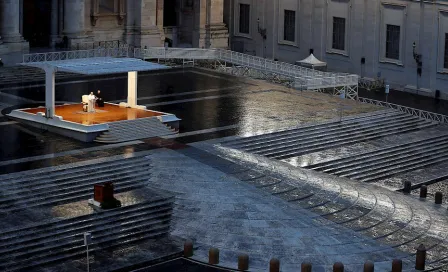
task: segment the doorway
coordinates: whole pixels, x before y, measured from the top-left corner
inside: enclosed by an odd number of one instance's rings
[[[50,47],[51,14],[51,0],[23,0],[23,36],[29,43],[31,47]]]

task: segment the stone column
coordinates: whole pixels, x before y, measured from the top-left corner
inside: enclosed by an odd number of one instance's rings
[[[227,49],[229,46],[228,40],[229,36],[228,30],[224,23],[224,0],[211,0],[210,13],[210,25],[211,43],[210,47],[215,48],[223,48]]]
[[[84,41],[87,37],[85,33],[85,0],[64,0],[64,33],[69,39],[69,43],[70,47],[74,47],[79,43]]]
[[[158,28],[157,23],[157,1],[153,0],[138,0],[137,4],[135,18],[136,16],[135,25],[135,37],[136,45],[143,48],[146,46],[150,47],[153,46],[163,46],[164,38],[163,32]]]
[[[64,0],[58,0],[58,35],[62,35],[63,34],[64,24]]]
[[[20,43],[24,41],[20,33],[20,1],[16,0],[0,0],[0,34],[4,42],[11,43]]]
[[[58,9],[59,5],[58,4],[58,0],[52,0],[51,7],[51,25],[50,44],[53,48],[58,39],[58,26],[59,22],[58,17],[59,10]]]
[[[200,0],[199,10],[198,8],[199,16],[199,26],[197,36],[199,40],[198,47],[202,48],[228,48],[228,36],[229,38],[228,30],[223,21],[224,11],[224,0]]]
[[[159,28],[162,29],[163,29],[164,11],[164,0],[156,0],[157,2],[157,14],[156,12],[157,19],[156,23]]]
[[[20,51],[25,52],[29,50],[29,44],[25,41],[20,33],[20,0],[0,0],[0,44],[2,44],[0,48],[0,53],[16,52]]]
[[[23,36],[23,0],[19,0],[19,23],[20,21],[19,27],[19,31],[22,36]]]

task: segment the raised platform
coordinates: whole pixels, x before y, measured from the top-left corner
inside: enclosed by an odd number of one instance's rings
[[[120,107],[119,105],[105,102],[104,107],[96,107],[94,112],[84,112],[83,109],[82,104],[75,104],[55,106],[55,114],[58,116],[62,116],[64,120],[84,125],[93,125],[119,121],[132,120],[143,118],[166,115],[165,113],[143,109],[130,108],[126,107]],[[20,111],[32,114],[40,113],[45,114],[45,108],[43,107],[38,108],[20,109]]]
[[[155,118],[160,122],[178,130],[178,122],[181,120],[172,114],[148,110],[140,106],[133,108],[110,103],[105,103],[104,107],[96,107],[95,112],[84,112],[81,102],[78,104],[72,104],[55,106],[55,118],[46,118],[44,107],[20,109],[14,110],[8,115],[11,119],[42,129],[86,142],[94,141],[100,135],[110,130],[110,124],[126,121],[129,125],[126,132],[132,134],[132,122],[140,122],[142,120]]]

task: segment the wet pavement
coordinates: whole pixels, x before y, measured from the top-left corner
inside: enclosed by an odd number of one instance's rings
[[[312,93],[297,93],[279,86],[259,82],[198,69],[174,70],[164,73],[142,73],[139,78],[139,104],[148,105],[149,109],[172,113],[183,120],[180,125],[180,134],[228,126],[226,130],[192,134],[178,139],[184,143],[231,135],[250,135],[285,128],[299,123],[322,120],[333,118],[338,115],[339,100],[323,95],[318,98]],[[95,143],[82,143],[47,132],[17,124],[0,125],[0,133],[5,136],[0,139],[1,150],[0,155],[0,162],[35,156],[78,150],[99,146]],[[106,101],[119,101],[125,97],[126,78],[102,79],[60,84],[56,88],[56,100],[67,102],[77,102],[81,95],[88,90],[101,89]],[[63,156],[56,159],[48,159],[5,166],[0,165],[3,173],[50,165],[55,165],[83,157],[95,156],[79,154],[75,156]],[[43,87],[3,90],[9,94],[21,96],[34,101],[44,100]],[[370,111],[375,107],[364,105],[359,110]],[[8,108],[11,109],[24,106],[33,106],[37,104],[21,104]],[[315,111],[316,106],[322,108],[320,112]],[[300,111],[296,110],[300,104]],[[104,150],[104,155],[109,154]]]
[[[182,239],[193,239],[196,247],[194,259],[206,262],[208,249],[213,246],[221,249],[222,266],[236,268],[237,255],[242,252],[250,254],[252,269],[265,271],[271,257],[280,258],[283,271],[298,271],[301,261],[311,261],[316,271],[330,271],[334,262],[343,261],[348,271],[361,271],[364,260],[372,260],[379,271],[387,271],[393,258],[403,258],[405,271],[413,271],[415,246],[422,242],[429,247],[428,258],[430,267],[439,267],[448,258],[446,205],[435,207],[430,200],[424,201],[394,191],[402,181],[396,181],[397,186],[388,189],[299,167],[331,161],[358,153],[378,150],[417,139],[445,134],[448,130],[439,126],[306,154],[283,161],[274,160],[220,146],[223,140],[259,135],[311,123],[316,124],[338,122],[341,108],[344,119],[376,112],[379,108],[312,92],[301,92],[264,82],[230,76],[199,69],[189,69],[158,73],[141,74],[139,78],[139,104],[147,105],[149,109],[172,113],[182,119],[179,136],[175,137],[148,139],[114,146],[79,142],[0,119],[0,173],[15,173],[1,178],[17,177],[22,180],[26,170],[54,172],[66,168],[72,173],[76,167],[85,167],[103,179],[118,179],[140,173],[142,179],[118,180],[118,189],[124,183],[172,193],[176,196],[171,233],[175,238],[164,240],[169,247],[155,255],[156,247],[151,242],[98,253],[97,268],[109,258],[117,258],[113,268],[160,257],[178,249]],[[64,82],[57,85],[57,100],[76,103],[85,90],[101,89],[107,100],[117,102],[125,98],[126,79],[117,77],[113,79],[90,80],[71,83]],[[10,95],[20,95],[35,101],[43,101],[42,87],[9,90]],[[85,258],[66,265],[53,267],[54,272],[68,267],[85,271]],[[76,217],[82,207],[67,200],[64,204],[64,210]],[[73,184],[82,183],[89,191],[90,181],[72,174]],[[123,160],[141,153],[137,167]],[[109,162],[120,167],[101,165],[106,170],[92,171],[93,165]],[[430,187],[429,191],[448,189],[445,181]],[[170,263],[176,268],[201,269],[182,263]],[[430,172],[441,171],[445,163],[424,169]],[[13,190],[42,190],[44,185],[31,185],[30,189],[16,188]],[[45,186],[64,186],[50,179]],[[25,208],[29,199],[20,199]]]

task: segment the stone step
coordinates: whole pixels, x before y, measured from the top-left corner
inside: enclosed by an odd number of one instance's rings
[[[37,173],[33,172],[29,173],[25,172],[21,172],[19,177],[15,175],[7,175],[0,176],[0,181],[1,179],[4,184],[7,180],[9,184],[14,183],[19,183],[24,181],[22,180],[31,181],[35,181],[41,179],[55,178],[72,174],[89,172],[91,170],[96,170],[100,171],[102,170],[116,167],[120,165],[130,165],[138,161],[148,161],[144,156],[137,156],[135,157],[111,161],[109,160],[102,162],[93,162],[90,164],[69,168],[65,167],[60,169],[56,169],[48,171],[39,172]]]
[[[82,224],[70,226],[70,228],[62,229],[58,231],[48,230],[44,233],[26,238],[20,237],[8,243],[0,244],[0,253],[3,255],[8,255],[39,248],[43,246],[43,245],[48,246],[52,244],[57,244],[61,240],[71,240],[83,235],[83,233],[88,232],[94,233],[107,231],[108,229],[112,229],[118,227],[124,227],[129,225],[133,225],[137,223],[143,223],[150,220],[158,220],[171,217],[172,206],[168,206],[155,209],[150,209],[142,211],[139,213],[133,213],[125,214],[125,216],[119,217],[111,217],[101,220],[97,219],[88,224]]]
[[[264,149],[262,151],[269,150],[274,150],[277,146],[282,145],[289,143],[303,142],[306,139],[313,139],[333,137],[335,135],[342,133],[348,134],[348,132],[354,132],[359,134],[365,131],[370,129],[368,128],[379,129],[382,127],[389,127],[393,124],[405,124],[408,122],[416,122],[421,121],[416,118],[406,118],[409,120],[394,120],[393,122],[385,121],[381,121],[381,123],[372,123],[368,125],[362,126],[357,125],[350,128],[346,127],[342,127],[335,129],[328,130],[305,134],[300,133],[295,135],[292,135],[287,138],[281,138],[274,140],[267,144],[261,143],[256,147],[247,148],[246,146],[241,149],[251,152],[258,153],[257,149],[258,150]]]
[[[324,135],[320,137],[315,136],[310,138],[305,138],[297,143],[293,143],[285,145],[280,148],[275,148],[254,152],[252,152],[261,155],[270,156],[280,154],[287,153],[292,150],[299,148],[302,146],[308,146],[315,143],[320,144],[325,144],[324,140],[333,139],[340,140],[345,137],[349,139],[353,139],[373,134],[381,133],[387,131],[393,131],[419,125],[427,123],[427,122],[416,119],[404,122],[402,122],[398,125],[394,123],[392,124],[381,126],[374,126],[370,128],[364,129],[359,129],[352,132],[343,131],[340,133],[336,133]]]
[[[350,178],[355,177],[361,175],[361,176],[368,175],[371,173],[375,174],[381,174],[391,169],[395,169],[396,167],[401,168],[406,164],[403,163],[410,163],[416,161],[424,162],[428,159],[437,159],[445,157],[444,154],[448,149],[446,149],[440,152],[435,152],[431,154],[425,153],[425,155],[414,157],[413,156],[402,158],[395,160],[391,161],[387,161],[383,163],[374,165],[368,165],[364,168],[360,167],[352,170],[343,171],[343,173],[332,173],[338,176]]]
[[[150,208],[158,208],[169,204],[171,205],[174,201],[174,196],[157,196],[145,202],[140,203],[107,210],[99,210],[92,214],[83,215],[65,219],[57,219],[42,223],[38,223],[19,228],[15,228],[7,230],[3,230],[0,237],[0,244],[7,243],[18,238],[16,236],[25,237],[32,237],[35,235],[48,230],[56,230],[66,228],[75,225],[84,223],[87,224],[93,220],[123,215],[127,213],[138,212],[143,209]]]
[[[397,174],[423,168],[428,166],[447,161],[448,157],[444,156],[435,158],[428,157],[425,159],[419,159],[413,160],[404,164],[397,166],[386,168],[381,169],[381,171],[372,172],[367,174],[354,175],[349,178],[356,179],[365,182],[369,182],[396,175]]]
[[[83,182],[86,181],[103,178],[116,178],[123,174],[130,173],[134,173],[137,171],[146,171],[150,168],[149,162],[145,161],[134,164],[136,165],[126,165],[117,167],[112,169],[108,169],[105,171],[89,171],[86,179],[86,173],[79,173],[57,177],[50,179],[42,179],[30,181],[31,180],[24,180],[20,183],[9,184],[5,184],[2,188],[3,192],[2,191],[2,196],[6,198],[10,195],[14,195],[20,192],[25,192],[31,190],[35,193],[42,191],[48,190],[55,186],[66,188],[68,188],[63,186],[75,185],[80,178]]]
[[[109,181],[113,182],[116,190],[119,190],[122,186],[134,185],[143,181],[144,181],[146,176],[149,175],[149,171],[147,172],[126,175],[118,179],[113,179],[113,180],[106,178],[102,180],[96,180],[80,184],[79,186],[73,186],[74,188],[68,192],[62,192],[59,187],[53,188],[53,190],[38,194],[33,195],[32,191],[14,198],[4,199],[0,199],[0,211],[7,210],[11,208],[25,206],[32,204],[38,204],[45,205],[45,203],[69,198],[74,197],[88,195],[93,196],[93,188],[95,184],[105,183],[105,182]]]
[[[436,125],[435,123],[425,123],[421,125],[412,125],[404,127],[391,129],[385,131],[369,133],[356,138],[357,139],[339,139],[334,141],[330,141],[324,144],[316,144],[311,147],[309,146],[297,148],[291,152],[282,154],[278,154],[270,157],[281,160],[306,154],[312,153],[324,150],[343,146],[376,139],[388,136],[393,135],[410,132],[418,130],[432,127]]]
[[[333,121],[328,123],[320,123],[315,125],[305,126],[297,128],[265,134],[253,136],[241,139],[231,140],[223,143],[223,144],[234,147],[238,147],[242,145],[250,146],[252,144],[257,144],[261,139],[266,140],[275,140],[280,137],[284,137],[286,136],[295,134],[299,132],[317,131],[324,130],[328,128],[346,126],[351,126],[360,124],[361,120],[357,120],[353,121],[349,121],[337,122]],[[378,120],[382,121],[384,119],[371,118],[373,119],[363,120],[361,121],[369,121],[369,123],[374,122]],[[399,118],[407,115],[401,114],[393,114],[393,118]]]
[[[20,254],[13,254],[8,258],[7,258],[0,264],[0,268],[14,270],[22,269],[55,262],[60,262],[67,259],[85,255],[85,247],[83,244],[83,238],[81,235],[78,239],[70,241],[60,241],[56,245],[47,247],[40,249],[31,250]],[[163,235],[169,232],[169,219],[162,221],[149,222],[126,228],[117,228],[112,232],[93,234],[92,244],[89,247],[89,251],[93,252],[97,250],[119,245],[124,244],[128,244],[152,237]]]
[[[64,204],[89,199],[93,197],[93,191],[91,188],[90,190],[86,190],[82,193],[79,193],[71,196],[67,196],[63,198],[51,200],[34,202],[33,204],[27,203],[23,205],[13,205],[8,209],[2,210],[2,212],[9,213],[21,211],[25,208],[29,209],[38,207],[47,206],[52,206]],[[120,193],[133,190],[144,187],[142,180],[136,180],[125,182],[129,185],[122,184],[119,188],[118,185],[114,190],[115,193]]]
[[[144,119],[138,119],[130,121],[122,121],[113,123],[109,125],[109,130],[99,135],[95,140],[96,142],[107,143],[113,143],[122,142],[139,139],[149,138],[162,136],[176,134],[177,132],[165,124],[161,123],[157,118],[146,118]]]
[[[347,163],[356,162],[360,160],[380,155],[388,154],[392,152],[396,152],[410,148],[417,148],[424,147],[438,144],[442,142],[443,143],[448,140],[448,135],[437,135],[437,136],[420,140],[392,146],[379,149],[372,151],[361,153],[356,154],[338,159],[323,162],[310,165],[303,167],[310,169],[318,171],[324,171],[331,168],[336,168],[340,165],[347,165]]]
[[[56,183],[51,184],[43,188],[26,190],[21,190],[19,189],[12,193],[8,190],[8,194],[0,199],[0,210],[3,203],[8,203],[15,202],[21,198],[34,197],[32,198],[43,196],[50,195],[54,192],[62,193],[67,192],[71,192],[74,190],[87,186],[91,186],[92,189],[95,184],[108,181],[115,183],[128,178],[135,178],[139,177],[144,178],[145,176],[149,176],[151,172],[149,170],[143,171],[128,170],[130,171],[117,173],[116,175],[110,175],[90,176],[86,179],[76,180],[70,180],[62,184]]]
[[[326,169],[322,172],[331,173],[337,175],[341,175],[347,173],[353,172],[359,169],[366,169],[372,166],[384,164],[388,164],[408,158],[417,158],[428,153],[433,151],[444,150],[448,150],[448,140],[438,144],[433,145],[430,147],[425,146],[419,149],[408,149],[402,150],[395,152],[389,152],[388,154],[379,156],[374,156],[367,159],[361,159],[356,162],[340,166],[340,167]]]

